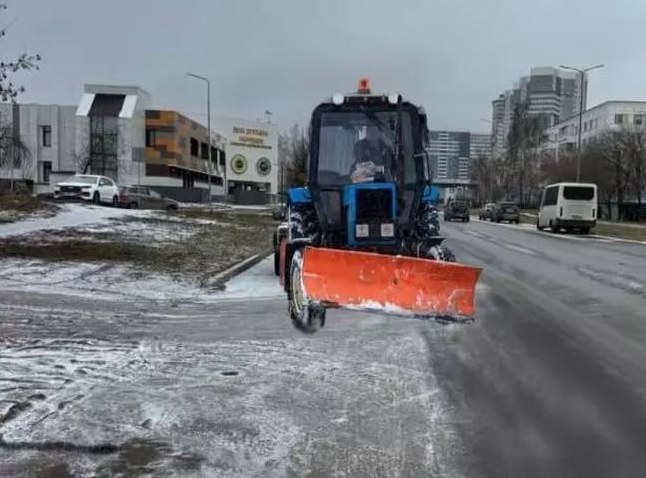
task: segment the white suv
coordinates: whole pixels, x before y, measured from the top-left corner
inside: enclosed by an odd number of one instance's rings
[[[66,198],[73,199],[80,199],[93,202],[96,204],[109,203],[117,207],[119,199],[119,189],[112,179],[104,176],[94,175],[75,175],[62,182],[55,185],[54,196],[55,199],[62,199]]]

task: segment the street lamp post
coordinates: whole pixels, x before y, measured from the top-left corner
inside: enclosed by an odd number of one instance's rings
[[[582,69],[571,67],[570,66],[560,65],[560,68],[577,72],[580,76],[580,104],[579,115],[578,138],[576,173],[576,182],[580,182],[581,178],[582,130],[582,122],[584,106],[584,82],[586,73],[592,70],[605,67],[602,63],[594,66]]]
[[[212,193],[211,189],[212,179],[212,156],[211,133],[210,93],[210,81],[208,78],[188,72],[187,75],[194,78],[204,81],[207,85],[207,118],[208,140],[208,163],[207,167],[208,175],[208,203],[210,207],[212,204]],[[226,183],[225,184],[225,203],[226,201]]]

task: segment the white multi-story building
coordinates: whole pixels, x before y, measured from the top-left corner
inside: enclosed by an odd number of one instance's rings
[[[646,101],[606,101],[584,112],[582,116],[582,132],[581,137],[583,148],[590,141],[609,131],[633,127],[646,128]],[[559,155],[564,152],[576,150],[578,145],[579,121],[579,115],[576,114],[549,128],[543,134],[542,150],[558,159]]]
[[[530,70],[530,75],[522,77],[515,83],[513,89],[506,91],[496,99],[492,101],[492,120],[493,152],[496,157],[504,157],[507,150],[508,136],[513,120],[514,111],[518,106],[525,105],[529,114],[539,118],[544,129],[548,128],[571,116],[578,114],[581,106],[581,77],[575,72],[549,67],[535,67]],[[587,87],[587,78],[583,77],[583,111],[586,107]]]
[[[429,131],[429,138],[430,142],[428,150],[433,171],[433,183],[441,188],[441,196],[445,199],[454,195],[460,195],[467,194],[468,189],[472,186],[470,173],[471,163],[481,157],[491,157],[492,151],[492,136],[488,134],[478,134],[466,132],[448,131]]]
[[[13,157],[0,160],[0,180],[4,182],[12,180],[23,182],[32,187],[36,194],[49,192],[53,183],[72,174],[75,169],[73,160],[74,156],[76,136],[75,106],[24,104],[14,104],[2,103],[0,107],[0,127],[3,128],[3,133],[19,140],[24,147],[13,151],[3,149],[3,153]]]

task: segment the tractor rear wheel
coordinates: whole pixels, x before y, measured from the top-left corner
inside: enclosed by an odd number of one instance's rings
[[[304,290],[302,280],[302,264],[303,258],[301,249],[293,253],[291,264],[290,273],[289,311],[292,322],[295,328],[304,333],[312,334],[316,332],[325,325],[326,309],[318,304],[309,303]]]

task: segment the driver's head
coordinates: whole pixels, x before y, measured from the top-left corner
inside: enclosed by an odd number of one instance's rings
[[[379,139],[381,135],[378,127],[374,125],[370,125],[367,127],[366,138],[367,140],[372,143],[376,143]]]

